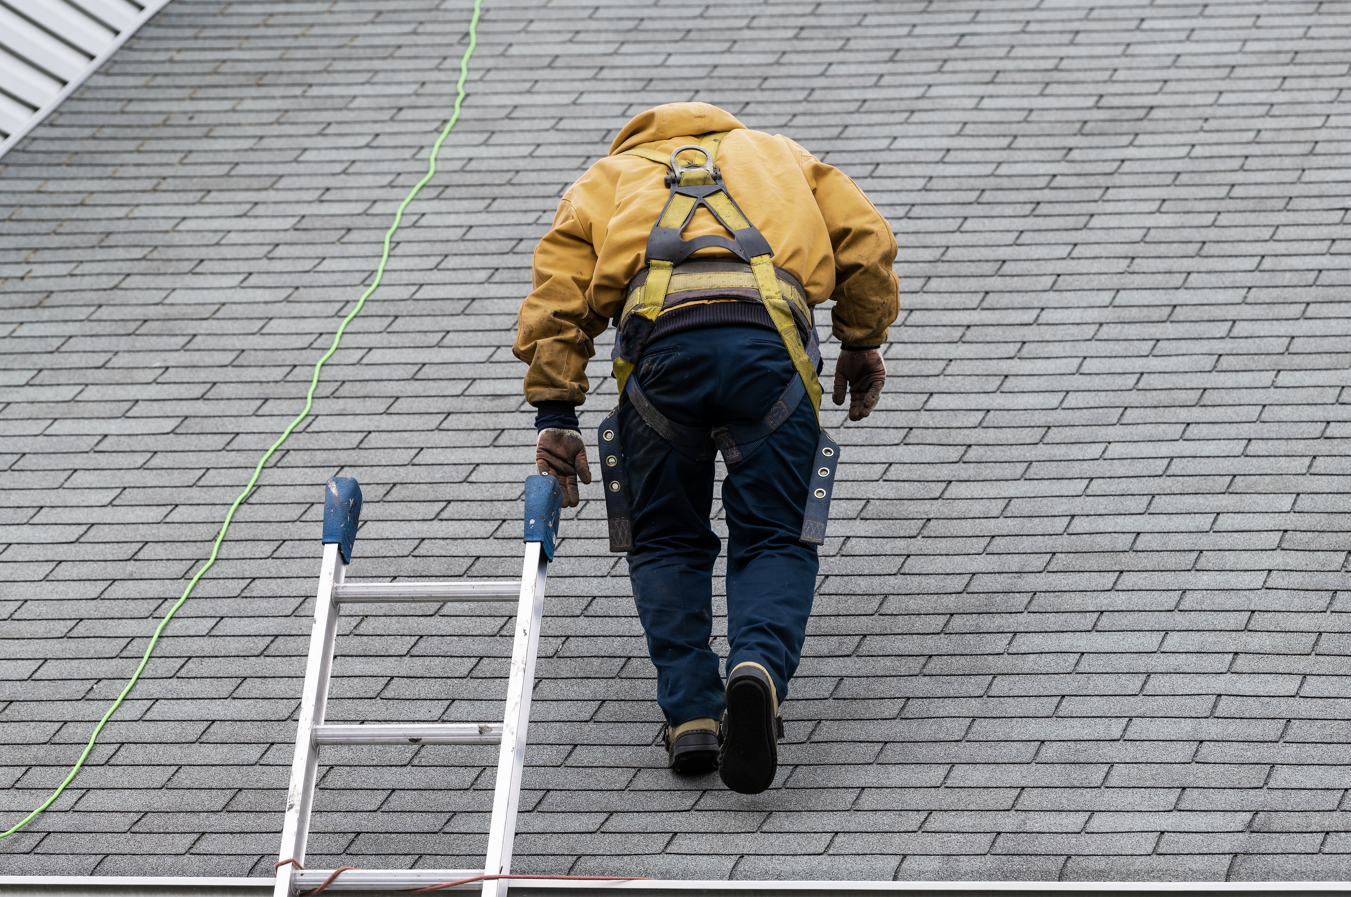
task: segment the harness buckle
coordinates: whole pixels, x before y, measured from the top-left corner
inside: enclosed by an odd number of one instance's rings
[[[729,428],[724,425],[711,430],[710,434],[717,447],[721,452],[728,467],[733,466],[743,460],[743,456],[736,440]]]

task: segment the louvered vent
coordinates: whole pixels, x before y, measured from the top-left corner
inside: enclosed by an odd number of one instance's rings
[[[95,70],[150,17],[166,4],[165,0],[0,0],[0,155],[10,148]]]

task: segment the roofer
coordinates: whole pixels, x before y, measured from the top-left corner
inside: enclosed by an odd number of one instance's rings
[[[612,360],[621,401],[598,430],[612,551],[626,551],[637,609],[656,670],[670,768],[685,775],[718,769],[726,786],[743,793],[763,792],[774,780],[782,724],[777,711],[799,662],[812,602],[838,448],[819,425],[821,359],[811,308],[831,298],[832,333],[843,345],[834,373],[833,402],[841,405],[849,387],[851,421],[869,416],[886,377],[878,350],[898,312],[898,286],[892,267],[897,248],[891,229],[853,181],[785,137],[749,130],[728,112],[704,103],[674,103],[641,113],[622,128],[608,152],[564,193],[551,229],[534,250],[533,290],[521,306],[515,356],[529,364],[524,395],[537,410],[537,468],[563,482],[565,507],[579,504],[578,484],[592,481],[575,409],[585,401],[594,340],[613,319],[618,329]],[[727,523],[728,676],[725,688],[712,646],[712,574],[721,544],[710,525],[716,447],[728,467],[721,495]]]

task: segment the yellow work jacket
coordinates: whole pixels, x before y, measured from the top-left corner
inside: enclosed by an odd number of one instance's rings
[[[524,381],[526,399],[534,406],[549,400],[583,404],[589,384],[585,369],[594,352],[594,340],[624,306],[626,284],[643,269],[647,239],[670,193],[663,180],[668,168],[644,158],[622,153],[637,148],[668,154],[679,146],[697,143],[702,134],[727,131],[715,159],[732,197],[773,248],[773,264],[799,278],[811,306],[833,299],[832,332],[843,344],[874,347],[887,340],[887,330],[898,314],[898,285],[892,266],[898,248],[890,226],[851,179],[784,136],[749,130],[726,111],[704,103],[677,103],[657,107],[633,118],[616,137],[606,158],[599,160],[564,193],[551,228],[534,251],[533,289],[521,306],[514,354],[530,366]],[[708,234],[728,235],[707,210],[700,208],[683,235],[687,239]],[[710,248],[695,253],[695,258],[735,257],[724,249]]]

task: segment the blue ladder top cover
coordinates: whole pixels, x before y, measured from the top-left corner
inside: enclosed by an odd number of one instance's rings
[[[334,477],[328,481],[326,488],[322,543],[327,544],[337,543],[344,563],[350,563],[352,550],[356,535],[362,503],[362,494],[356,479],[348,477]]]
[[[525,481],[524,542],[540,542],[547,559],[553,560],[561,509],[561,488],[555,478],[549,475],[530,475]]]
[[[362,502],[362,493],[356,479],[348,477],[333,477],[326,485],[322,543],[337,544],[344,563],[350,563],[358,526]],[[553,476],[531,475],[525,481],[524,542],[542,542],[543,551],[549,560],[554,559],[561,508],[561,487]]]

